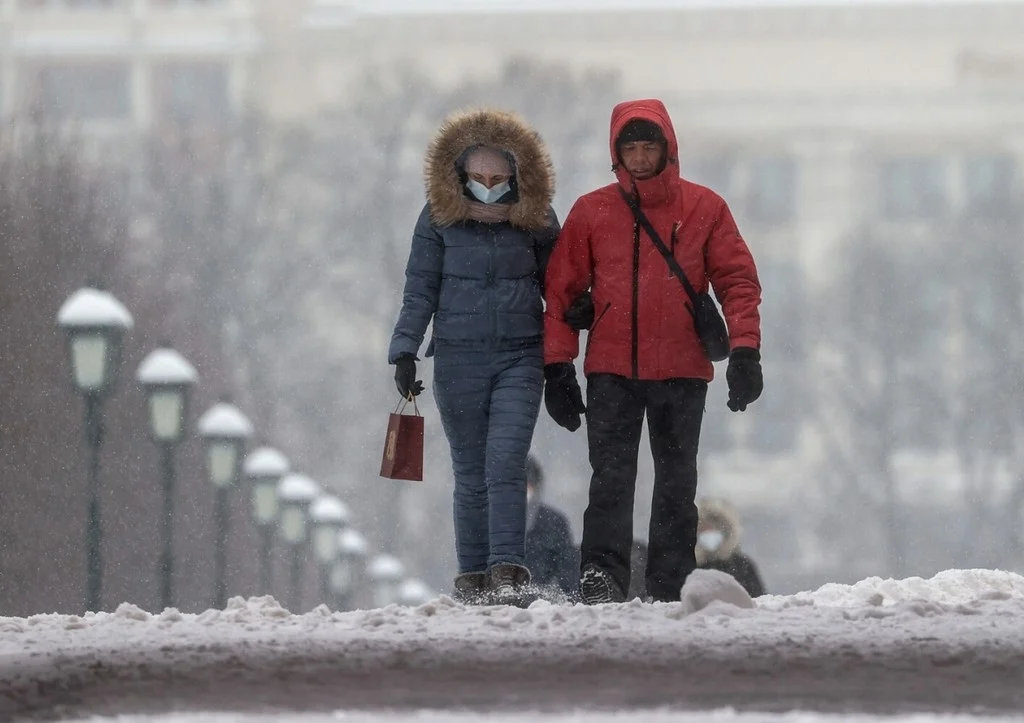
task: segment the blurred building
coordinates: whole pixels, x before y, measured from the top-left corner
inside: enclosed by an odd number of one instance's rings
[[[7,119],[44,114],[49,118],[72,119],[89,133],[118,136],[126,131],[148,128],[166,121],[217,123],[250,105],[254,59],[262,47],[258,15],[260,3],[249,0],[1,0],[0,5],[0,114]]]

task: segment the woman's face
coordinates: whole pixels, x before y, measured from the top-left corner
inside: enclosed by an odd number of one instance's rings
[[[510,174],[486,173],[471,172],[467,174],[469,178],[483,185],[489,189],[499,185],[510,180]]]

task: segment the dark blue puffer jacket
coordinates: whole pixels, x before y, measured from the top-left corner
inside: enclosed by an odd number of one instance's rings
[[[433,338],[436,343],[502,350],[541,342],[543,328],[542,280],[547,260],[559,231],[552,212],[552,225],[540,233],[514,228],[509,223],[491,224],[467,221],[443,229],[433,225],[428,204],[417,222],[407,267],[402,309],[395,327],[389,351],[389,361],[393,362],[401,354],[417,354],[428,324],[433,316]]]
[[[501,111],[483,110],[456,116],[445,123],[429,147],[426,160],[427,203],[417,221],[408,262],[402,307],[387,355],[392,363],[403,354],[417,355],[428,325],[432,319],[434,343],[477,349],[506,350],[541,342],[543,327],[543,280],[547,262],[560,228],[550,204],[555,187],[551,161],[538,134],[515,116]],[[498,148],[510,158],[514,172],[512,190],[504,200],[510,203],[509,220],[498,224],[472,221],[461,161],[467,150],[480,144]]]

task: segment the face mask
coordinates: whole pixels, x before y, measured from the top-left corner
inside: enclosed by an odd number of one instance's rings
[[[704,549],[710,552],[716,551],[721,545],[724,540],[724,536],[721,531],[712,529],[701,532],[698,536],[698,542]]]
[[[510,184],[508,180],[489,189],[481,183],[469,178],[466,183],[466,187],[472,194],[476,198],[483,203],[488,204],[494,203],[507,193],[510,189]]]

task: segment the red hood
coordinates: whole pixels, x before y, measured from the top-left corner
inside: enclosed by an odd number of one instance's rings
[[[635,184],[639,190],[642,204],[657,203],[670,197],[678,185],[679,174],[678,145],[676,134],[666,107],[659,99],[644,99],[623,102],[616,105],[612,111],[610,127],[610,151],[613,169],[621,186],[629,192]],[[641,119],[653,122],[660,127],[667,141],[668,159],[664,170],[657,177],[644,181],[634,181],[625,169],[619,165],[616,149],[616,141],[626,124],[635,119]]]

